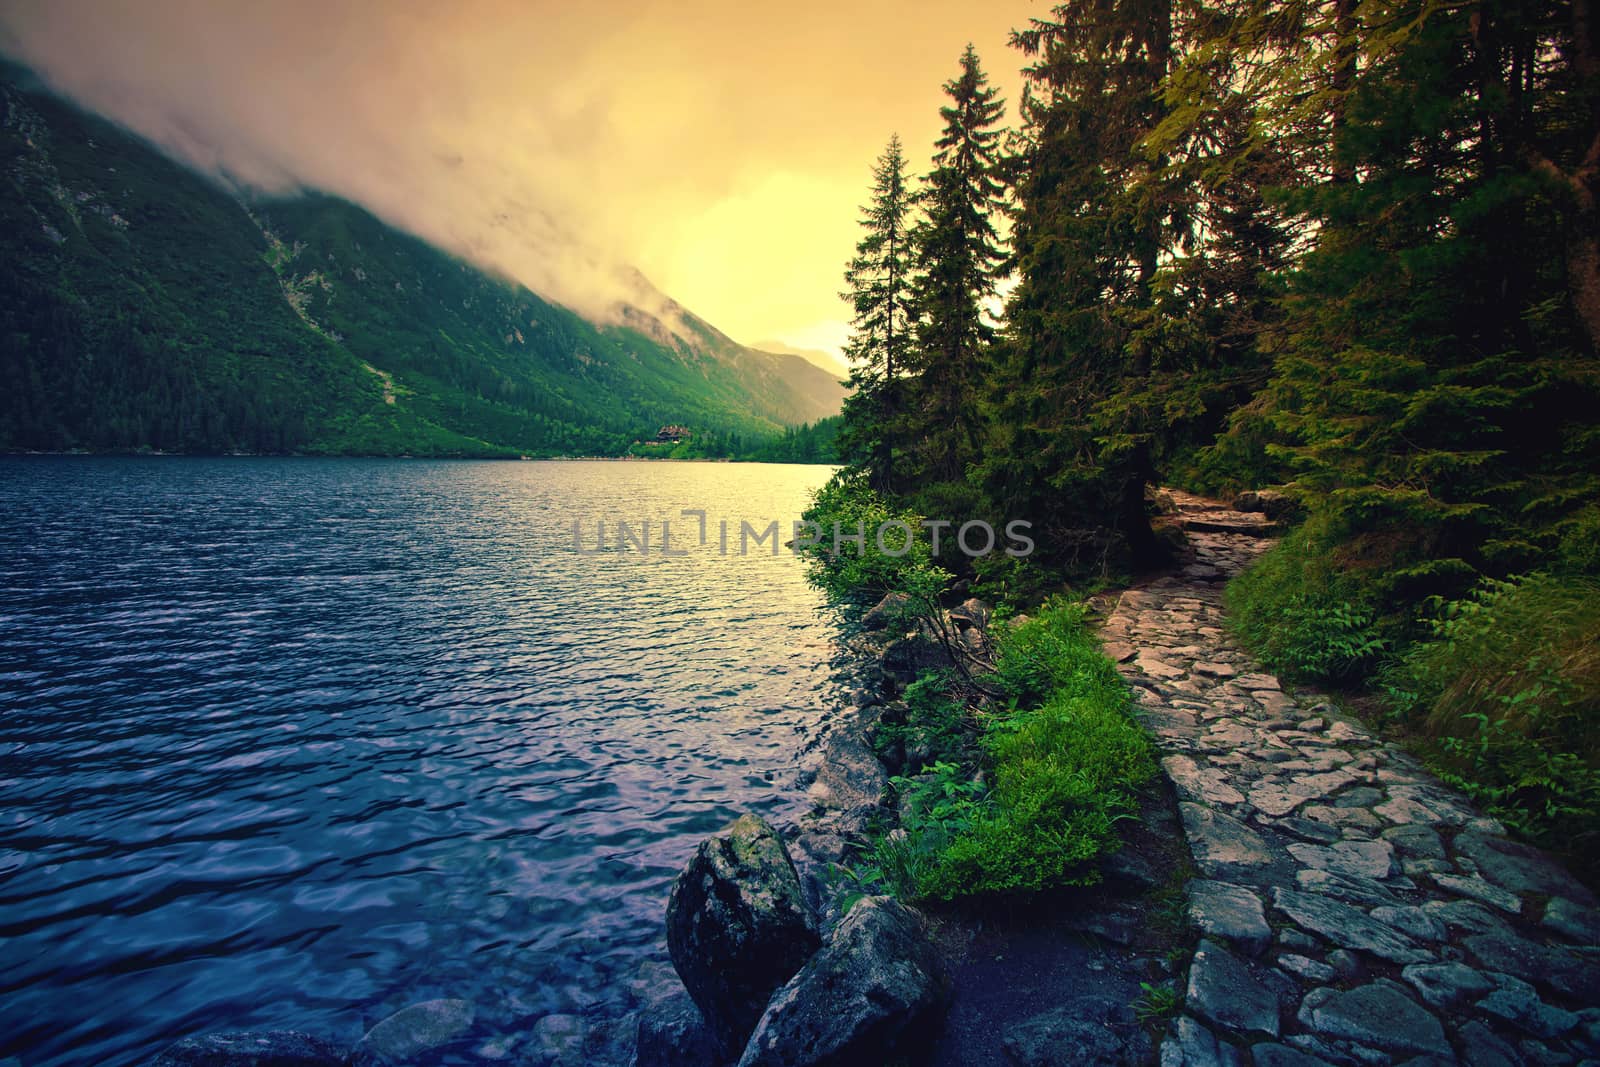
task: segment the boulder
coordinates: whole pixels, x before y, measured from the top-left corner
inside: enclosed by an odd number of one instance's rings
[[[570,1014],[551,1014],[542,1017],[535,1023],[531,1034],[533,1046],[542,1062],[552,1067],[583,1067],[587,1063],[585,1047],[588,1036],[588,1025],[581,1016]]]
[[[684,990],[655,1003],[640,1013],[638,1019],[633,1067],[715,1067],[723,1062],[717,1042],[696,1005]]]
[[[816,779],[808,791],[810,798],[819,805],[846,813],[845,828],[854,832],[882,804],[889,785],[888,775],[876,755],[862,737],[852,731],[842,731],[833,735],[826,746]]]
[[[469,1002],[456,999],[438,999],[408,1006],[373,1026],[357,1045],[350,1058],[351,1067],[382,1067],[409,1063],[423,1053],[452,1043],[467,1033],[474,1022],[475,1010]]]
[[[325,1041],[297,1031],[275,1030],[219,1033],[188,1038],[178,1042],[157,1055],[151,1067],[340,1067],[345,1061],[345,1050]]]
[[[767,822],[747,814],[702,843],[672,887],[667,910],[667,938],[672,964],[723,1050],[735,1052],[742,1047],[774,991],[795,975],[820,945],[815,919],[805,899],[796,870],[780,836]]]
[[[892,625],[898,625],[910,607],[911,599],[907,594],[899,592],[890,592],[862,616],[861,625],[868,630],[882,630]]]
[[[974,597],[966,600],[948,612],[951,621],[960,629],[976,628],[981,631],[987,630],[993,610],[981,599]]]
[[[741,1067],[843,1067],[847,1065],[886,1063],[908,1050],[931,1041],[947,995],[948,979],[917,914],[888,897],[868,897],[858,901],[836,930],[830,942],[774,996],[756,1026],[739,1062]]]
[[[902,637],[891,642],[883,649],[881,662],[884,672],[904,681],[911,681],[927,670],[951,668],[951,659],[944,647],[935,639],[920,631],[910,636]]]
[[[1232,501],[1233,508],[1238,511],[1260,513],[1271,519],[1276,519],[1291,515],[1295,512],[1296,506],[1293,500],[1281,491],[1270,489],[1241,492]]]

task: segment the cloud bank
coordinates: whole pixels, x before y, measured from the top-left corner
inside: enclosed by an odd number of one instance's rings
[[[203,172],[257,192],[282,194],[312,187],[354,200],[388,221],[593,317],[620,301],[639,303],[634,266],[684,304],[742,341],[769,336],[805,343],[837,333],[839,273],[853,245],[870,163],[891,131],[899,130],[918,158],[937,132],[940,88],[967,39],[976,41],[996,81],[1014,98],[1016,57],[1002,47],[1008,29],[1043,9],[1022,0],[986,5],[937,0],[916,4],[621,3],[589,6],[508,0],[228,3],[199,0],[8,0],[0,4],[0,50],[37,71],[51,87],[145,136]]]

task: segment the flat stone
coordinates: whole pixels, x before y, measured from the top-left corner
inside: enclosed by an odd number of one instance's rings
[[[1266,815],[1274,817],[1286,816],[1302,805],[1322,795],[1314,791],[1298,787],[1295,782],[1288,783],[1274,783],[1258,786],[1250,791],[1249,800],[1252,806]]]
[[[1472,898],[1514,915],[1521,912],[1521,900],[1513,893],[1492,885],[1480,878],[1446,874],[1434,874],[1431,879],[1440,887],[1458,895]]]
[[[1274,828],[1314,844],[1328,844],[1342,839],[1340,828],[1324,822],[1318,822],[1306,817],[1291,816],[1274,820],[1272,824]]]
[[[1339,829],[1352,828],[1375,833],[1383,828],[1383,822],[1369,810],[1362,808],[1347,808],[1325,805],[1313,805],[1305,808],[1302,813],[1305,817]]]
[[[1527,983],[1507,976],[1500,976],[1496,984],[1498,988],[1477,1002],[1478,1010],[1507,1022],[1524,1032],[1539,1038],[1554,1038],[1571,1031],[1580,1023],[1578,1014],[1546,1004],[1539,998],[1533,987]]]
[[[1381,906],[1373,909],[1370,914],[1372,918],[1396,928],[1422,941],[1443,941],[1446,936],[1446,931],[1442,923],[1419,907],[1411,906],[1401,907]]]
[[[1390,799],[1374,808],[1377,814],[1393,823],[1464,826],[1476,815],[1456,797],[1439,789],[1421,786],[1408,786],[1396,785],[1389,788]]]
[[[1162,759],[1162,765],[1183,800],[1216,804],[1239,804],[1244,802],[1245,796],[1228,783],[1224,774],[1214,768],[1201,766],[1193,758],[1182,755],[1175,755]]]
[[[1189,920],[1203,935],[1224,940],[1252,956],[1261,954],[1271,942],[1272,932],[1265,919],[1262,901],[1256,894],[1241,886],[1214,880],[1196,880],[1188,886]]]
[[[1592,906],[1596,903],[1594,894],[1562,867],[1536,848],[1475,832],[1463,832],[1453,842],[1456,852],[1469,858],[1476,864],[1482,878],[1515,894],[1531,893],[1563,897],[1581,904]]]
[[[1173,666],[1146,652],[1139,655],[1134,662],[1136,666],[1152,677],[1167,679],[1181,678],[1186,672],[1180,668]]]
[[[383,1020],[370,1029],[357,1045],[350,1059],[353,1065],[395,1065],[408,1063],[429,1051],[449,1044],[469,1031],[474,1021],[475,1011],[471,1002],[455,999],[438,999],[411,1005]]]
[[[1458,962],[1435,964],[1416,964],[1402,968],[1401,977],[1414,988],[1425,1003],[1439,1010],[1452,1010],[1493,990],[1495,985],[1479,971]]]
[[[1404,964],[1424,962],[1430,958],[1429,953],[1418,949],[1410,937],[1371,918],[1356,908],[1318,896],[1279,888],[1273,891],[1274,905],[1296,923],[1338,945],[1353,950],[1367,952],[1394,963]]]
[[[1444,901],[1434,900],[1424,902],[1421,906],[1425,912],[1439,919],[1452,932],[1487,933],[1508,930],[1507,923],[1477,903],[1462,900]]]
[[[1386,1067],[1393,1060],[1386,1053],[1341,1041],[1334,1042],[1310,1033],[1298,1033],[1286,1037],[1285,1041],[1300,1051],[1326,1062],[1344,1067],[1354,1067],[1359,1064],[1371,1067]]]
[[[1160,1067],[1241,1067],[1241,1058],[1234,1046],[1219,1042],[1209,1029],[1189,1015],[1178,1017],[1172,1026],[1168,1037],[1160,1047]]]
[[[1328,871],[1333,874],[1348,878],[1378,880],[1389,877],[1396,873],[1393,848],[1387,841],[1343,841],[1327,846],[1298,843],[1289,845],[1288,850],[1297,860],[1306,866]]]
[[[1340,720],[1330,723],[1327,732],[1328,736],[1335,741],[1343,743],[1352,742],[1368,742],[1372,740],[1370,733],[1345,721]]]
[[[1443,843],[1437,832],[1426,826],[1412,824],[1393,827],[1383,832],[1381,836],[1390,842],[1401,856],[1422,859],[1444,859],[1446,855]]]
[[[1320,988],[1307,994],[1297,1015],[1301,1024],[1315,1033],[1391,1052],[1434,1054],[1449,1057],[1454,1055],[1438,1020],[1408,997],[1400,985],[1385,979],[1347,991]]]
[[[1250,673],[1237,676],[1232,683],[1247,691],[1281,691],[1281,685],[1275,677],[1269,675],[1257,673]]]
[[[1488,969],[1505,973],[1589,1004],[1600,1003],[1600,969],[1586,965],[1584,961],[1563,950],[1535,943],[1509,932],[1492,932],[1469,936],[1463,940],[1464,947]]]
[[[1297,871],[1295,877],[1297,887],[1305,892],[1316,893],[1353,903],[1371,906],[1398,903],[1397,898],[1387,888],[1371,880],[1342,877],[1320,869],[1304,868]]]
[[[1563,897],[1551,897],[1541,921],[1542,925],[1573,940],[1589,946],[1600,945],[1600,910],[1580,905]]]
[[[1342,808],[1371,808],[1381,803],[1384,799],[1383,791],[1367,786],[1362,786],[1343,791],[1334,801],[1334,806]]]
[[[1328,1061],[1293,1048],[1284,1045],[1267,1042],[1252,1045],[1251,1052],[1253,1067],[1330,1067]]]
[[[1252,872],[1274,864],[1273,856],[1263,839],[1237,819],[1193,803],[1179,803],[1186,835],[1197,866],[1206,877],[1226,881],[1234,880],[1241,874],[1247,879]]]
[[[1501,1039],[1481,1021],[1474,1020],[1463,1026],[1460,1033],[1466,1067],[1523,1067],[1523,1061],[1511,1045]]]
[[[1276,1037],[1279,1032],[1279,1010],[1276,996],[1257,979],[1246,964],[1216,942],[1203,938],[1192,960],[1187,991],[1187,1007],[1201,1017],[1225,1029],[1242,1033],[1261,1033]]]
[[[1210,662],[1198,662],[1193,666],[1196,673],[1219,679],[1228,679],[1236,676],[1237,672],[1234,668],[1226,664]]]
[[[1276,931],[1276,941],[1280,946],[1302,952],[1315,951],[1320,947],[1320,942],[1315,938],[1292,926],[1285,925]]]
[[[1278,966],[1285,971],[1302,979],[1319,984],[1331,983],[1337,976],[1337,972],[1332,967],[1299,954],[1286,953],[1279,956],[1277,960]]]

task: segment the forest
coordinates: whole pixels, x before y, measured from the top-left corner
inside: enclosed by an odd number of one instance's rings
[[[624,455],[632,442],[671,422],[689,423],[707,439],[738,440],[740,455],[785,448],[785,429],[835,414],[843,391],[834,377],[795,356],[747,350],[680,307],[676,332],[639,308],[622,308],[616,321],[596,323],[392,227],[355,204],[319,193],[270,198],[223,186],[182,166],[128,132],[34,87],[26,70],[0,64],[0,451],[47,451],[475,456]],[[641,302],[676,307],[640,279]]]
[[[1080,596],[1164,564],[1179,546],[1155,519],[1158,485],[1222,496],[1272,487],[1292,507],[1292,529],[1227,591],[1231,623],[1248,648],[1287,680],[1328,689],[1422,753],[1435,771],[1527,839],[1581,858],[1600,838],[1600,78],[1600,26],[1590,0],[1311,0],[1307,3],[1068,0],[1011,35],[1026,81],[1012,121],[971,47],[944,86],[944,135],[920,167],[893,137],[875,164],[845,287],[853,304],[852,385],[839,440],[845,468],[819,496],[810,516],[823,523],[865,515],[1031,521],[1039,550],[1028,559],[932,560],[925,547],[889,561],[815,560],[819,581],[840,598],[938,594],[956,581],[1019,611],[1065,590]]]

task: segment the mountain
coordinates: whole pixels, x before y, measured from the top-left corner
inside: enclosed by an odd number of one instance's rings
[[[32,87],[13,69],[4,72],[0,153],[0,448],[451,455],[618,454],[667,423],[753,440],[837,413],[844,393],[834,376],[793,355],[746,349],[634,277],[641,305],[618,305],[610,323],[595,323],[383,223],[356,205],[321,194],[263,201],[239,197],[176,163],[123,129]]]
[[[758,342],[750,347],[768,353],[797,356],[837,378],[842,379],[848,375],[849,369],[843,358],[824,351],[793,346],[781,341],[766,340]]]

